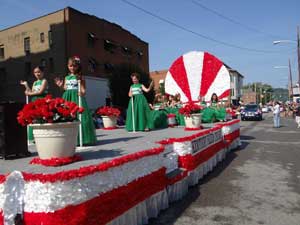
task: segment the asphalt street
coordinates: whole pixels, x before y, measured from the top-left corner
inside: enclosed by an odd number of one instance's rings
[[[241,148],[229,153],[226,159],[221,163],[210,173],[195,186],[190,188],[188,195],[183,199],[172,204],[171,207],[161,213],[159,218],[150,220],[150,225],[238,225],[300,225],[300,129],[297,129],[294,120],[282,118],[282,127],[278,128],[273,128],[271,113],[264,116],[264,121],[242,121],[241,136],[242,144]]]

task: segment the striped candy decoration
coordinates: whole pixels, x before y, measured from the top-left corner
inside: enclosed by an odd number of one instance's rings
[[[220,99],[224,98],[229,96],[230,92],[230,76],[228,71],[223,63],[219,59],[212,55],[206,52],[192,51],[181,56],[175,60],[167,73],[165,81],[165,92],[172,95],[180,94],[182,102],[194,101],[198,101],[199,96],[205,97],[205,101],[209,101],[213,93],[216,93]]]

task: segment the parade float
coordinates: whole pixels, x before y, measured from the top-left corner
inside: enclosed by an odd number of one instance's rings
[[[149,218],[157,217],[160,211],[167,208],[170,203],[182,199],[187,194],[189,187],[194,185],[220,162],[225,159],[227,153],[238,146],[240,142],[240,128],[239,119],[211,124],[203,124],[202,130],[185,131],[183,127],[175,127],[171,129],[163,129],[153,132],[129,133],[122,129],[118,129],[113,131],[99,130],[100,144],[90,149],[76,151],[82,156],[82,160],[69,165],[54,168],[40,165],[30,165],[23,166],[24,160],[6,170],[0,177],[0,225],[13,225],[18,218],[25,225],[55,225],[60,224],[77,225],[81,224],[90,225],[99,224],[122,225],[134,225],[147,224]],[[168,73],[166,81],[166,91],[172,92],[168,85],[169,80],[173,86],[172,90],[176,88],[187,102],[196,102],[199,94],[208,99],[213,92],[217,92],[221,96],[228,97],[229,91],[228,86],[223,87],[225,81],[230,80],[224,74],[225,67],[213,56],[207,53],[191,52],[176,60],[181,65],[176,68],[171,67]],[[191,55],[196,56],[198,64],[189,61]],[[176,72],[186,74],[185,78],[181,78]],[[189,67],[196,68],[197,74]],[[7,160],[4,168],[9,168]]]

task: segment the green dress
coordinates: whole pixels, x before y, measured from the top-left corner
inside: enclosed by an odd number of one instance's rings
[[[84,109],[84,113],[83,111],[81,118],[82,134],[82,141],[83,145],[92,145],[96,143],[96,138],[95,129],[93,121],[92,116],[88,107],[85,97],[81,96],[81,105]],[[78,87],[78,83],[76,75],[70,74],[69,75],[65,77],[65,81],[66,89],[62,96],[65,100],[75,102],[78,106],[79,104]],[[79,134],[78,136],[78,144],[79,142]]]
[[[39,92],[41,88],[42,84],[45,79],[41,79],[43,80],[37,80],[33,83],[32,90],[34,92]],[[31,102],[34,102],[36,99],[43,98],[48,94],[48,87],[47,87],[42,94],[38,95],[35,95],[31,97]],[[33,141],[34,139],[33,135],[33,131],[32,127],[29,126],[28,129],[28,139],[29,141]]]
[[[168,127],[167,116],[167,112],[164,110],[158,108],[160,108],[162,104],[160,103],[154,105],[154,110],[152,110],[150,111],[150,115],[149,128],[152,129],[159,129],[166,128]]]
[[[203,110],[202,117],[202,122],[205,123],[210,123],[218,121],[224,121],[226,116],[226,112],[225,108],[221,107],[221,108],[218,107],[218,103],[216,102],[212,102],[210,107],[208,107]]]
[[[137,83],[139,84],[135,84],[131,85],[131,91],[133,96],[130,98],[127,111],[126,121],[126,125],[125,127],[127,131],[144,131],[146,128],[151,129],[153,128],[153,125],[151,125],[150,118],[150,109],[147,101],[142,91],[142,84]],[[132,101],[133,103],[133,108],[132,105]],[[134,126],[133,128],[133,124],[134,122]]]

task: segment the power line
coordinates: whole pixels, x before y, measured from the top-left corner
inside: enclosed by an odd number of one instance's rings
[[[247,51],[255,52],[259,53],[263,53],[272,54],[277,53],[282,54],[282,52],[276,51],[263,50],[250,48],[244,47],[229,43],[219,40],[216,39],[200,33],[184,27],[184,26],[177,24],[167,19],[153,13],[143,8],[138,6],[133,3],[126,0],[120,0],[123,2],[147,14],[173,26],[185,31],[189,33],[191,33],[197,36],[210,41],[226,46],[230,47]]]
[[[190,0],[192,3],[200,7],[205,10],[210,12],[216,15],[221,18],[239,26],[244,28],[245,29],[253,32],[262,34],[269,37],[273,39],[276,38],[283,38],[276,35],[270,34],[266,32],[260,30],[256,28],[249,26],[231,18],[222,14],[219,12],[206,6],[202,4],[197,0]]]

